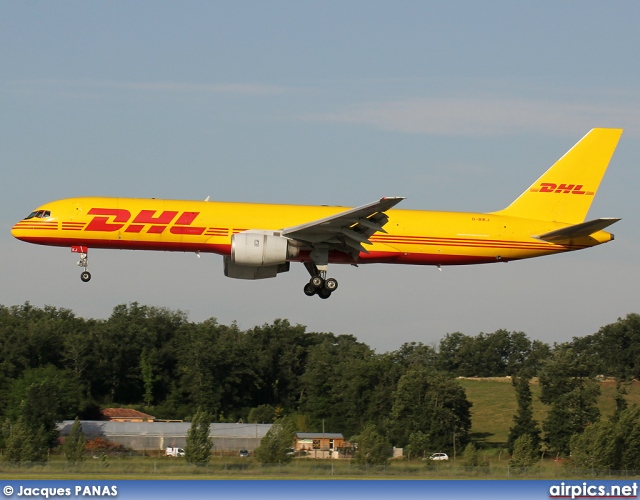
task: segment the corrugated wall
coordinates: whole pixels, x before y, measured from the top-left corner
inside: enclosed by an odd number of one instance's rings
[[[88,439],[100,437],[135,450],[162,450],[171,446],[184,448],[188,431],[192,424],[188,422],[119,422],[81,421],[83,431]],[[216,423],[210,425],[210,435],[213,439],[213,449],[220,451],[236,451],[242,449],[255,450],[259,445],[261,440],[271,427],[271,424],[236,424]],[[74,421],[64,421],[57,426],[62,436],[67,436]]]

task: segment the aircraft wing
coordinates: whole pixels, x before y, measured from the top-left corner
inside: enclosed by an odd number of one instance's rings
[[[619,218],[602,218],[573,225],[536,236],[536,238],[546,241],[554,243],[584,236],[588,236],[609,226],[620,220]]]
[[[329,250],[337,250],[348,254],[355,258],[360,252],[369,253],[362,245],[371,245],[369,238],[376,232],[386,232],[382,227],[389,221],[388,217],[384,212],[390,209],[404,199],[404,197],[385,197],[375,202],[345,211],[332,216],[296,226],[286,228],[281,231],[282,236],[300,241],[314,248],[321,248]]]

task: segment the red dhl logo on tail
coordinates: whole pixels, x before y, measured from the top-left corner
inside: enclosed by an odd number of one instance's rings
[[[170,233],[182,235],[201,235],[207,227],[190,226],[200,213],[198,212],[163,211],[156,217],[156,210],[141,210],[129,224],[132,216],[128,210],[108,208],[93,208],[88,211],[88,215],[94,215],[93,219],[88,223],[84,230],[107,232],[119,231],[125,227],[124,232],[129,233],[141,233],[148,225],[147,234],[161,234],[169,225],[173,224],[170,228]]]
[[[564,194],[587,195],[592,195],[596,194],[592,191],[583,191],[583,185],[567,184],[541,183],[538,187],[531,188],[529,192],[535,192],[558,193]]]

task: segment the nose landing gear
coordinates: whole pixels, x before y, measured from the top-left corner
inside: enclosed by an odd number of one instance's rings
[[[80,259],[77,264],[79,266],[85,270],[81,273],[80,277],[83,282],[87,282],[91,279],[91,275],[88,271],[88,248],[83,246],[72,246],[71,250],[73,254],[74,253],[80,253]]]

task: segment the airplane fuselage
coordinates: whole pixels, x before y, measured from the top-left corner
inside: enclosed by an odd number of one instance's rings
[[[248,280],[271,278],[290,270],[290,262],[302,262],[311,276],[303,290],[306,295],[327,299],[338,287],[337,279],[326,276],[329,263],[357,264],[382,263],[444,266],[505,262],[582,249],[611,241],[614,235],[603,230],[620,219],[614,218],[585,219],[590,206],[622,133],[621,129],[595,128],[586,135],[505,209],[489,213],[426,211],[394,209],[403,197],[385,197],[359,207],[315,206],[151,199],[84,197],[54,201],[40,207],[12,228],[12,235],[23,241],[43,245],[67,247],[80,255],[81,280],[87,282],[92,278],[88,270],[88,249],[95,248],[215,253],[223,256],[223,270],[226,277]]]
[[[20,221],[13,227],[12,233],[17,239],[36,244],[67,247],[196,252],[230,255],[232,235],[254,229],[278,231],[284,228],[327,217],[345,211],[345,207],[145,199],[85,197],[60,200],[46,204],[39,208],[47,217],[34,217]],[[366,247],[369,253],[360,252],[356,263],[395,263],[425,265],[458,265],[509,261],[590,247],[614,239],[610,233],[602,231],[559,244],[542,241],[534,236],[569,226],[563,223],[481,213],[406,210],[394,209],[386,211],[389,220],[385,226],[386,233],[378,232],[370,238],[372,245]],[[330,252],[329,263],[355,263],[354,259],[342,252]],[[291,261],[308,261],[308,252],[303,251]]]

